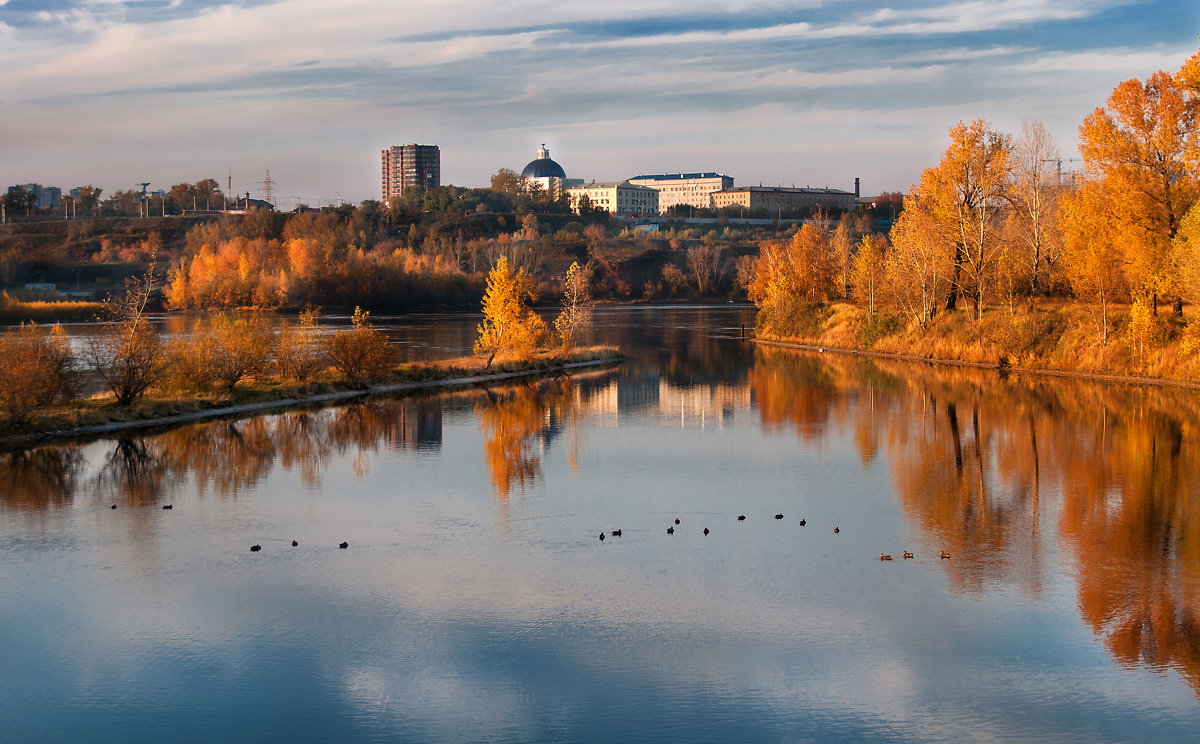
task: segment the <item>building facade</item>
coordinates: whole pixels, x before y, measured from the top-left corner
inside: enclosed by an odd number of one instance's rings
[[[676,205],[683,205],[702,208],[712,208],[712,193],[734,187],[734,179],[728,175],[712,172],[689,173],[642,175],[629,179],[629,183],[655,188],[659,193],[659,211],[666,212]]]
[[[768,213],[811,213],[821,209],[831,213],[853,211],[858,203],[855,193],[835,189],[819,188],[751,187],[744,186],[727,189],[712,193],[713,207],[719,209],[739,207],[748,211],[760,211]]]
[[[592,182],[566,188],[572,209],[578,212],[580,200],[586,195],[594,208],[604,209],[615,215],[657,215],[659,210],[659,191],[650,187],[632,184],[628,181],[614,182]]]
[[[395,196],[399,196],[409,186],[418,186],[428,189],[440,186],[440,148],[435,145],[408,144],[383,150],[381,154],[381,167],[382,173],[381,186],[382,198],[385,203]]]

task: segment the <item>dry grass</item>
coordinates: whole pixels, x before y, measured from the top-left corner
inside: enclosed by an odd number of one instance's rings
[[[831,305],[818,333],[797,337],[773,339],[843,349],[871,351],[932,360],[953,361],[1080,373],[1140,377],[1190,382],[1200,382],[1200,318],[1194,328],[1165,309],[1157,316],[1155,338],[1141,355],[1129,334],[1129,306],[1110,307],[1108,340],[1101,339],[1096,318],[1088,307],[1076,304],[1048,303],[1011,311],[1006,307],[986,308],[981,321],[974,321],[969,311],[940,313],[926,329],[904,323],[882,311],[873,318],[860,307],[839,303]]]
[[[72,321],[89,320],[101,315],[106,306],[101,302],[79,301],[22,301],[9,297],[6,292],[0,292],[0,322],[34,322],[43,323],[59,321]]]

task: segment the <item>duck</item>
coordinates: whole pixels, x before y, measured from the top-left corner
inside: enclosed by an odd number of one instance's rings
[[[261,545],[259,544],[255,544],[250,547],[250,551],[253,552],[257,552],[261,550]]]
[[[674,521],[675,526],[680,524],[680,521],[677,517]]]
[[[173,509],[173,505],[171,504],[166,504],[168,505],[163,505],[162,509],[165,510],[169,510]]]
[[[298,541],[294,539],[291,543],[292,547],[296,547],[299,545]]]
[[[620,537],[622,536],[622,529],[618,529],[616,530],[611,531],[611,535],[613,536]]]
[[[950,553],[944,551],[940,551],[940,558],[943,559],[947,559],[951,558],[951,557]]]
[[[803,518],[799,521],[799,525],[803,527],[804,526],[807,524],[806,519],[803,519]]]
[[[703,530],[703,534],[707,536],[709,533],[710,532],[708,528],[704,528]]]
[[[344,541],[340,543],[338,547],[341,549],[347,549],[348,547],[348,542]]]
[[[737,517],[738,522],[739,521],[745,521],[747,517],[743,514]]]
[[[903,558],[906,559],[910,559],[914,558],[914,554],[913,553],[908,551],[904,551],[903,554]]]
[[[893,560],[893,556],[889,554],[885,554],[881,553],[879,557],[881,561],[889,561]]]
[[[782,520],[785,516],[781,513],[777,513],[774,518],[777,520]]]
[[[110,509],[114,510],[118,508],[116,504],[112,504],[114,505],[111,505]]]
[[[836,534],[840,532],[840,531],[839,527],[838,527],[834,526],[836,527],[832,531]]]
[[[669,526],[666,531],[668,535],[673,535],[675,530],[673,526]]]
[[[601,532],[599,535],[599,539],[600,541],[604,541],[606,539],[605,536],[604,532]]]

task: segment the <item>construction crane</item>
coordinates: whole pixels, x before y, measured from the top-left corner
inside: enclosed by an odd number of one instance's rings
[[[1070,163],[1073,162],[1082,162],[1081,158],[1063,158],[1059,157],[1055,158],[1043,159],[1041,162],[1047,163],[1052,162],[1056,163],[1057,175],[1057,183],[1061,184],[1062,180],[1062,166],[1064,162]]]

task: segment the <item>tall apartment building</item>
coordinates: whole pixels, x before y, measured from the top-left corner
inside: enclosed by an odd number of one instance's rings
[[[642,175],[629,179],[629,183],[650,187],[659,191],[659,211],[666,213],[672,206],[683,205],[710,209],[712,205],[712,193],[734,187],[734,179],[728,175],[712,172],[700,172],[698,173],[686,173]]]
[[[383,150],[381,154],[382,176],[381,183],[382,198],[385,203],[392,197],[400,195],[409,186],[420,186],[426,189],[440,187],[440,151],[437,145],[408,144]]]

